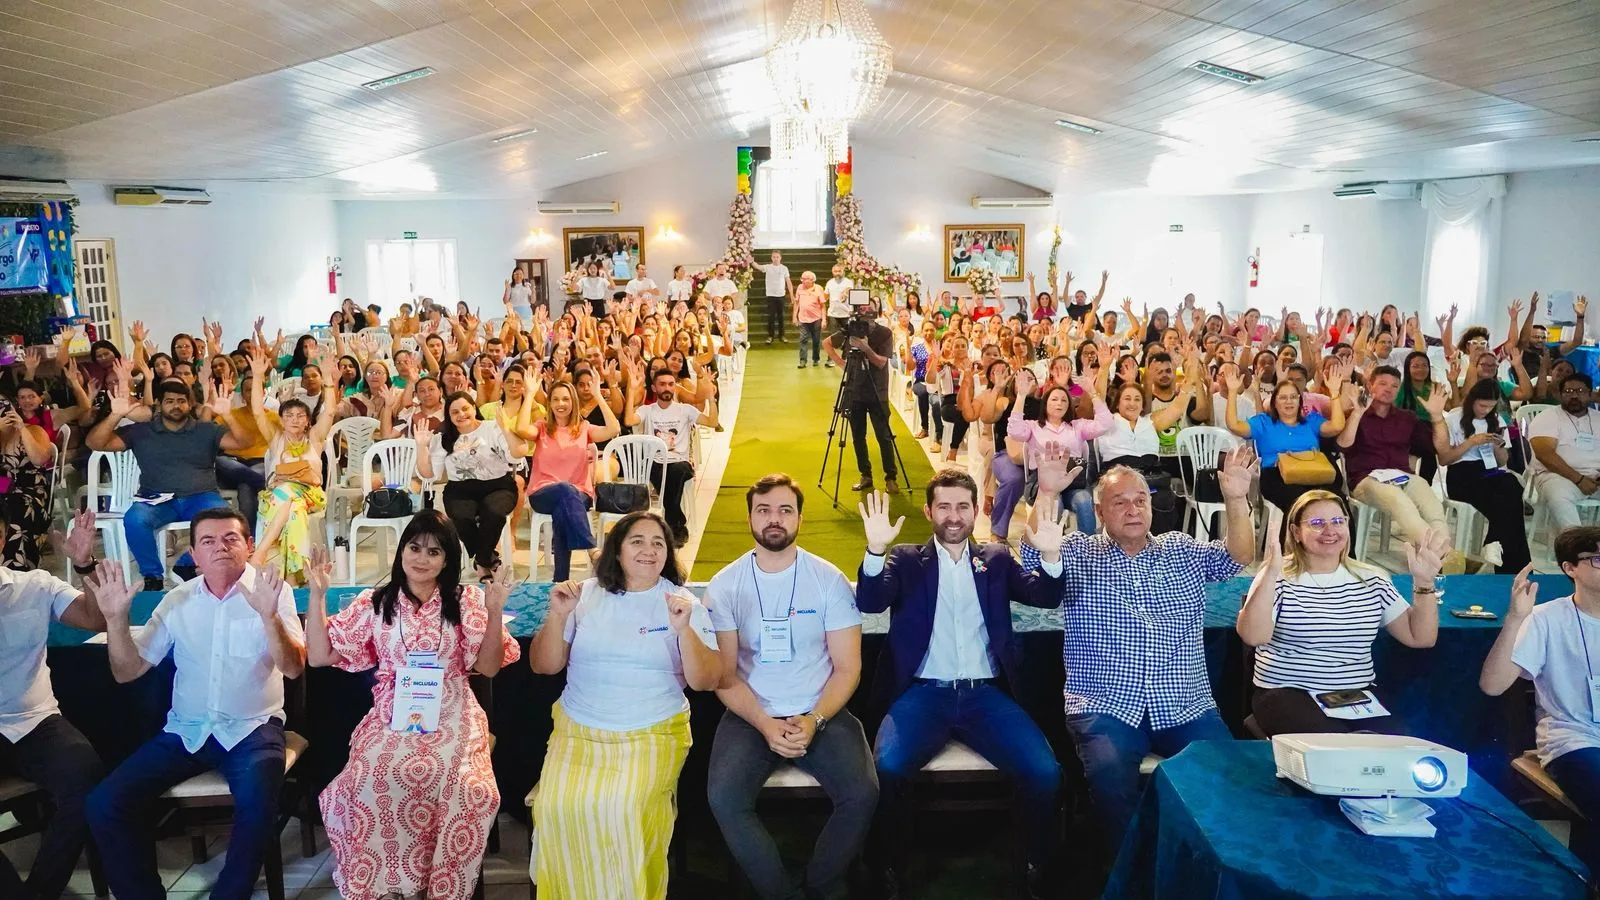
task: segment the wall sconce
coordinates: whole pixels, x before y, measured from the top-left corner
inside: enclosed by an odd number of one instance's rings
[[[550,244],[554,241],[554,237],[543,228],[537,228],[530,231],[526,240],[528,244],[537,246]]]
[[[934,238],[929,226],[925,224],[917,224],[912,227],[907,236],[909,240],[916,241],[930,241]]]
[[[677,241],[681,239],[681,236],[671,225],[663,224],[658,227],[655,237],[657,240],[668,241]]]

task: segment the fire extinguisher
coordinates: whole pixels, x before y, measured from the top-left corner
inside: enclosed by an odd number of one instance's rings
[[[328,288],[330,295],[336,295],[338,292],[338,287],[337,280],[341,273],[340,269],[341,257],[329,257],[328,262]]]
[[[1257,248],[1256,255],[1248,257],[1248,263],[1250,271],[1249,287],[1258,287],[1259,283],[1259,248]]]

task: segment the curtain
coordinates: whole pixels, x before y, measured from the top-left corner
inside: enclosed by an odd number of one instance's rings
[[[1501,175],[1423,183],[1421,202],[1428,215],[1424,250],[1422,291],[1424,328],[1436,317],[1447,314],[1452,305],[1457,306],[1457,334],[1469,324],[1489,324],[1493,343],[1498,343],[1506,328],[1506,312],[1498,301],[1498,262],[1500,254],[1502,212],[1507,180]]]

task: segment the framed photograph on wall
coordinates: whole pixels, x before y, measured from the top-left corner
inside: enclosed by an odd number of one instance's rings
[[[514,269],[520,271],[532,289],[532,305],[536,307],[542,304],[548,307],[549,301],[549,290],[546,266],[548,262],[544,259],[516,259]]]
[[[989,267],[1003,281],[1021,282],[1024,278],[1025,225],[1020,224],[1005,224],[944,225],[945,232],[946,282],[960,282],[965,280],[970,269],[976,266]]]
[[[565,269],[576,267],[586,270],[588,264],[594,263],[600,266],[601,273],[610,277],[615,284],[624,284],[633,278],[639,264],[644,262],[644,228],[635,227],[563,228],[563,245],[565,252]]]

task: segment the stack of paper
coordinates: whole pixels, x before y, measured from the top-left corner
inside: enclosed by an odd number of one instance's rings
[[[1434,837],[1437,831],[1428,819],[1435,813],[1429,805],[1412,798],[1346,798],[1339,801],[1340,809],[1363,833],[1378,836]]]

